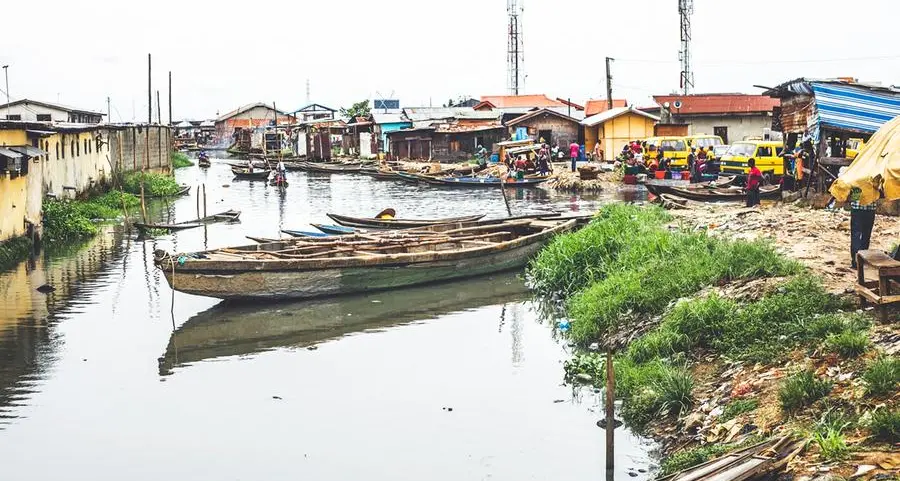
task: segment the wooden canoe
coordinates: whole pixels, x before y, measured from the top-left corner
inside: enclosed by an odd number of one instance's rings
[[[401,219],[391,218],[387,219],[350,217],[337,214],[327,213],[327,216],[339,224],[348,227],[356,227],[382,229],[397,229],[421,227],[438,224],[445,224],[449,223],[477,221],[483,218],[485,214],[458,217],[431,219]]]
[[[155,262],[173,289],[190,294],[225,299],[266,300],[321,297],[390,289],[479,276],[523,267],[555,235],[573,230],[579,221],[573,219],[524,219],[513,221],[496,221],[487,225],[431,232],[424,229],[416,232],[399,231],[320,238],[306,238],[181,254],[155,251]]]
[[[153,223],[155,224],[138,222],[131,224],[143,234],[150,230],[154,230],[177,231],[195,228],[207,224],[222,222],[234,222],[238,221],[241,213],[240,211],[231,210],[192,220],[170,224]]]
[[[232,167],[232,172],[237,179],[252,180],[266,180],[269,176],[269,170],[263,169],[259,170],[255,170],[251,172],[247,169],[244,168]]]
[[[732,186],[736,180],[736,176],[726,177],[723,176],[714,181],[691,184],[689,181],[651,179],[646,182],[645,186],[649,192],[657,196],[668,193],[670,194],[674,193],[673,189],[678,188],[696,190],[704,190],[724,188]]]
[[[198,162],[198,166],[201,168],[207,168],[211,166],[211,161],[207,159],[199,159]]]
[[[311,225],[315,228],[326,234],[335,235],[344,235],[357,233],[361,232],[356,229],[350,227],[346,227],[338,225],[333,225],[317,224],[313,223],[309,225]]]
[[[328,163],[319,163],[307,162],[304,169],[310,172],[329,173],[354,173],[359,172],[362,168],[361,164]]]
[[[740,201],[746,199],[746,190],[741,188],[736,187],[717,189],[689,189],[673,187],[670,193],[686,199],[697,201]],[[774,198],[780,195],[781,189],[779,185],[773,186],[764,186],[760,188],[760,198]]]
[[[337,298],[273,303],[221,303],[188,319],[171,336],[165,350],[159,359],[159,373],[163,376],[172,374],[174,369],[198,362],[222,357],[246,355],[278,348],[302,348],[355,333],[426,320],[467,309],[528,299],[528,287],[512,272],[444,284],[440,290],[429,286],[410,287],[388,292],[375,292]]]
[[[328,237],[331,235],[323,232],[309,231],[302,231],[296,230],[282,229],[281,232],[293,237]]]
[[[455,187],[499,187],[501,183],[501,179],[497,177],[450,177],[436,178],[434,184]],[[515,188],[534,187],[550,179],[547,177],[535,177],[520,179],[508,178],[503,181],[503,185],[508,188]]]

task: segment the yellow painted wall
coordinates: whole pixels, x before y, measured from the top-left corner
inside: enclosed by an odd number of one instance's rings
[[[98,150],[94,141],[99,130],[79,133],[56,133],[43,139],[49,144],[46,150],[50,153],[41,163],[43,191],[53,193],[60,197],[73,198],[76,194],[87,190],[108,179],[111,173],[111,165],[108,156],[109,144],[105,144]],[[75,191],[65,189],[65,187],[75,187]],[[108,141],[105,130],[103,137]],[[86,151],[85,142],[89,145]]]
[[[627,113],[595,127],[586,129],[586,147],[593,148],[594,142],[587,142],[588,134],[600,139],[601,147],[605,152],[607,159],[614,158],[629,141],[640,140],[653,136],[655,121],[637,114]]]
[[[27,176],[20,176],[12,177],[4,171],[0,173],[0,242],[25,234],[26,196]],[[0,130],[0,146],[20,146],[28,144],[25,129],[16,129],[14,130]]]

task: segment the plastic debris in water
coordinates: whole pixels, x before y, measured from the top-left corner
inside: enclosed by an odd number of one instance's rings
[[[568,321],[562,320],[564,321],[559,321],[557,325],[557,328],[562,331],[566,331],[570,329],[570,324]]]

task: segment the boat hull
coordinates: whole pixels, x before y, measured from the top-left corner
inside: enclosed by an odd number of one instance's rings
[[[477,221],[485,216],[485,214],[441,219],[425,219],[421,220],[409,219],[386,219],[364,218],[358,218],[329,213],[325,214],[337,223],[347,227],[355,227],[385,229],[395,229],[423,227],[440,224]]]
[[[166,279],[176,290],[190,294],[223,299],[248,300],[302,299],[342,295],[441,282],[478,276],[520,268],[543,247],[545,238],[513,249],[484,255],[453,260],[382,266],[341,268],[314,270],[287,270],[247,271],[227,273],[179,272],[176,267],[175,273],[163,269]]]

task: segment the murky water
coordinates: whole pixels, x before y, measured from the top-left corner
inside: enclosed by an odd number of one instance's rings
[[[278,237],[280,228],[307,229],[309,222],[328,222],[325,211],[368,216],[389,205],[408,218],[485,212],[502,217],[506,210],[499,191],[434,189],[349,175],[323,176],[289,173],[290,187],[283,193],[259,183],[232,181],[227,165],[217,162],[207,171],[181,169],[178,180],[193,185],[206,183],[209,213],[235,208],[244,211],[239,225],[218,224],[144,242],[118,225],[89,242],[24,263],[0,278],[0,480],[153,480],[165,478],[198,480],[313,479],[457,480],[586,479],[604,476],[604,432],[594,424],[603,414],[598,394],[562,384],[562,364],[570,354],[532,307],[525,288],[514,273],[456,283],[310,302],[244,305],[179,294],[173,294],[152,264],[153,249],[196,250],[246,242],[244,235]],[[605,199],[550,195],[537,191],[510,191],[514,215],[544,209],[591,210]],[[626,472],[650,467],[646,444],[623,429],[617,431],[616,479],[632,479]],[[152,206],[158,219],[186,220],[196,216],[196,196]],[[57,289],[44,295],[34,289],[47,283]]]

